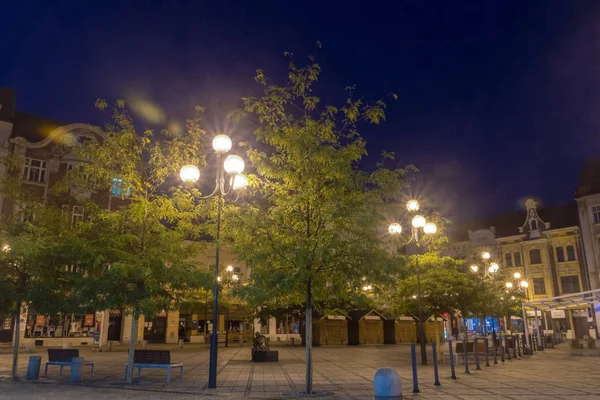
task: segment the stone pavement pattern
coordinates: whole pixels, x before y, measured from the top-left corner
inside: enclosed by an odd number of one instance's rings
[[[413,395],[410,362],[410,350],[408,346],[321,347],[314,350],[314,389],[335,393],[330,399],[373,399],[373,377],[377,369],[384,367],[396,368],[402,379],[405,397],[431,399],[516,399],[520,400],[535,399],[600,399],[600,381],[596,378],[600,364],[600,358],[570,356],[568,344],[563,344],[556,349],[539,352],[532,356],[484,367],[482,362],[482,371],[475,371],[475,366],[471,365],[471,375],[466,375],[462,365],[456,367],[457,381],[450,380],[450,365],[440,364],[440,387],[433,386],[433,366],[420,367],[418,372],[420,395]],[[250,363],[250,349],[237,347],[220,348],[218,389],[207,389],[208,367],[208,349],[201,347],[189,347],[182,350],[172,350],[172,361],[184,363],[183,383],[178,381],[178,372],[173,371],[172,384],[165,384],[165,370],[142,370],[142,378],[132,386],[124,385],[124,365],[127,354],[123,351],[97,353],[87,349],[80,349],[83,358],[96,361],[95,377],[91,380],[87,374],[82,386],[56,385],[68,381],[68,368],[61,378],[56,367],[50,367],[48,376],[39,383],[13,383],[8,381],[11,356],[6,350],[0,356],[0,391],[0,398],[53,398],[49,393],[65,392],[55,398],[63,399],[87,397],[92,393],[94,397],[109,398],[161,398],[165,400],[180,398],[203,398],[207,395],[229,398],[282,398],[283,392],[303,389],[305,376],[303,347],[275,347],[280,353],[280,363]],[[22,354],[20,360],[20,374],[24,377],[29,354]],[[43,356],[42,365],[47,357],[41,349],[35,354]]]

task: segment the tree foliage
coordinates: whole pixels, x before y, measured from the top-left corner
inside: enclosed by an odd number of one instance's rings
[[[360,292],[362,277],[371,275],[388,258],[377,242],[385,202],[398,196],[404,185],[402,178],[408,170],[402,168],[390,169],[381,164],[372,172],[361,171],[357,165],[366,155],[366,144],[357,130],[360,122],[376,124],[384,120],[386,104],[382,101],[367,105],[362,99],[349,100],[340,107],[322,106],[313,89],[321,71],[319,65],[313,62],[300,68],[290,61],[287,85],[281,86],[272,83],[265,73],[259,69],[255,80],[263,86],[262,96],[245,98],[245,113],[259,126],[255,131],[257,147],[246,144],[248,157],[257,173],[251,180],[253,192],[265,200],[242,209],[227,218],[232,221],[229,233],[233,237],[235,250],[252,269],[251,281],[242,294],[251,305],[271,305],[276,300],[280,305],[304,303],[306,283],[311,282],[316,301],[323,306],[350,300]]]

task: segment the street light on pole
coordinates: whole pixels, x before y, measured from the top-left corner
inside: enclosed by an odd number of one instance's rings
[[[491,261],[492,256],[490,252],[486,250],[481,253],[481,258],[483,263],[483,267],[481,270],[478,265],[474,264],[470,266],[471,272],[478,275],[481,279],[481,284],[484,285],[487,279],[491,279],[500,268],[498,264]],[[495,342],[496,338],[494,317],[492,314],[492,329],[493,339]],[[487,327],[486,316],[484,315],[485,332],[487,332]]]
[[[217,162],[217,168],[214,191],[209,195],[200,199],[205,199],[218,196],[217,215],[216,246],[215,279],[213,293],[213,319],[212,334],[210,340],[209,375],[208,388],[217,388],[217,363],[218,341],[218,299],[219,283],[222,279],[219,275],[220,233],[222,203],[225,197],[235,194],[235,202],[239,197],[240,191],[246,187],[248,183],[246,178],[242,173],[244,169],[244,162],[242,158],[236,155],[230,155],[224,158],[225,154],[232,148],[232,140],[227,135],[221,134],[214,137],[212,144],[216,154]],[[200,177],[200,171],[196,165],[184,165],[180,171],[180,177],[182,181],[189,183],[197,182]]]
[[[413,243],[418,247],[425,246],[430,243],[437,230],[436,224],[431,222],[427,222],[424,216],[416,214],[412,217],[411,224],[410,238],[404,244]],[[417,295],[419,319],[419,339],[421,351],[421,359],[422,365],[427,365],[427,359],[423,316],[422,303],[422,298],[420,282],[419,255],[417,252],[416,259]],[[402,226],[398,223],[391,223],[388,229],[389,234],[393,236],[399,236],[402,232]],[[419,209],[419,203],[415,200],[409,200],[406,205],[407,210],[411,213],[416,213]]]

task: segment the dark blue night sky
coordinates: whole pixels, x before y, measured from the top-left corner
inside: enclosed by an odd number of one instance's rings
[[[291,51],[300,63],[314,52],[316,40],[323,44],[316,57],[324,69],[318,92],[324,102],[339,102],[345,97],[344,86],[356,85],[356,95],[373,100],[394,91],[400,98],[389,105],[387,123],[363,130],[373,163],[382,149],[396,152],[399,163],[413,163],[422,170],[413,190],[432,199],[443,213],[459,219],[517,208],[523,197],[534,196],[546,205],[571,202],[579,171],[586,159],[600,150],[600,1],[510,1],[396,1],[392,2],[312,1],[25,1],[0,5],[0,85],[17,90],[17,109],[67,122],[105,123],[107,118],[92,107],[97,97],[149,100],[164,113],[164,124],[181,123],[197,103],[209,108],[208,121],[215,130],[222,126],[224,113],[240,105],[239,98],[259,90],[253,80],[254,70],[262,67],[270,76],[283,76],[287,64],[282,52]]]

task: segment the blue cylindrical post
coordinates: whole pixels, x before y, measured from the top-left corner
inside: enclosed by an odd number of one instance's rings
[[[481,370],[480,365],[479,355],[478,348],[478,340],[475,336],[474,341],[474,355],[476,367],[476,370]]]
[[[78,357],[74,357],[72,360],[71,364],[70,377],[70,383],[78,383],[82,381],[83,373],[84,362],[84,358]]]
[[[485,366],[488,367],[490,366],[489,361],[489,340],[486,336],[484,339],[485,355]]]
[[[517,339],[517,336],[513,334],[512,336],[513,352],[513,358],[517,359],[517,351],[518,343],[516,337]]]
[[[434,373],[434,385],[436,386],[440,386],[438,370],[437,348],[437,346],[435,340],[434,342],[432,342],[433,359]]]
[[[451,375],[451,379],[457,380],[455,373],[455,366],[454,361],[455,363],[453,349],[452,344],[452,340],[450,340],[448,341],[449,345],[449,353],[450,359]]]
[[[418,384],[417,370],[416,355],[416,348],[414,343],[412,344],[411,345],[411,355],[412,365],[413,385],[413,393],[419,393]]]
[[[39,375],[41,363],[41,356],[30,356],[27,370],[26,379],[29,380],[35,380],[39,379]]]

